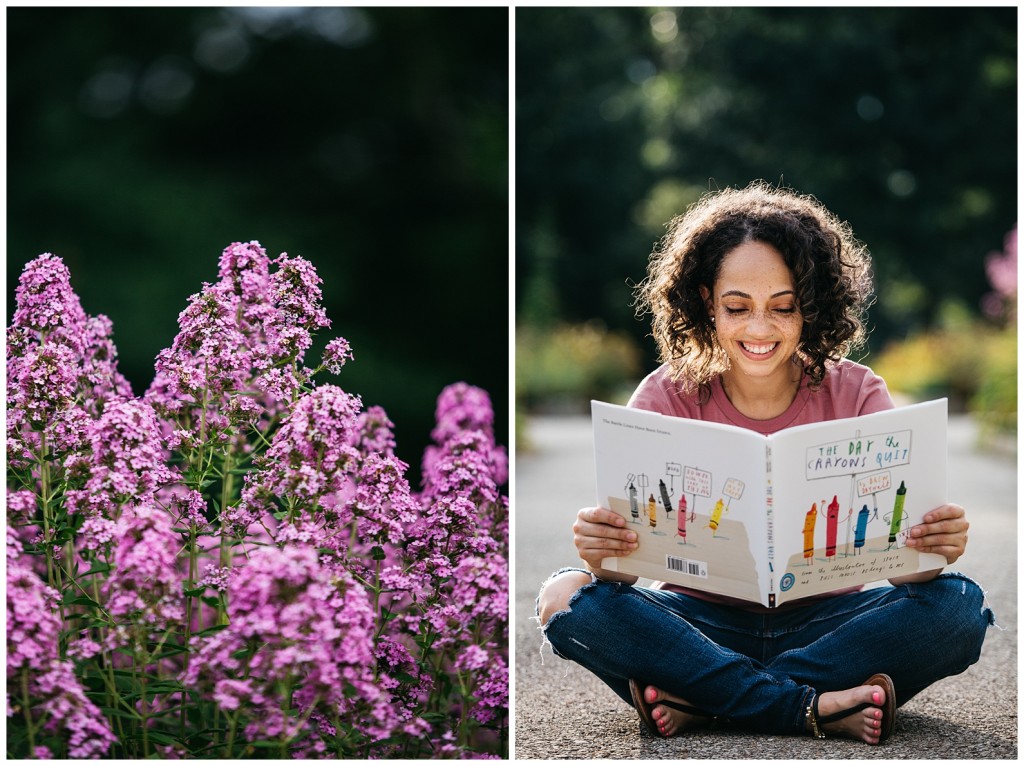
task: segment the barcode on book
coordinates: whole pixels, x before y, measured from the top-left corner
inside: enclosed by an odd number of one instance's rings
[[[666,566],[668,570],[685,574],[692,576],[704,578],[708,578],[707,563],[702,561],[697,561],[669,555],[666,555]]]

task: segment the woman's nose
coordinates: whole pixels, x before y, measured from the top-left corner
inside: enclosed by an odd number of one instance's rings
[[[752,311],[749,320],[747,327],[749,332],[758,332],[768,334],[773,330],[774,325],[767,311]]]

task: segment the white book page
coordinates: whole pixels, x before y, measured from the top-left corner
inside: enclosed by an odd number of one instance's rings
[[[765,437],[737,427],[679,418],[592,401],[598,495],[597,504],[621,514],[639,537],[639,549],[628,557],[607,557],[601,565],[606,569],[766,604],[769,585],[766,506]]]
[[[934,554],[921,554],[905,545],[910,527],[921,522],[922,515],[946,502],[946,400],[940,400],[869,415],[788,429],[771,436],[774,501],[775,550],[774,567],[777,576],[778,602],[946,566],[945,558]]]

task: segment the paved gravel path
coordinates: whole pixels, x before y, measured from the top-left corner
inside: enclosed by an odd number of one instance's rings
[[[689,734],[667,740],[652,737],[643,731],[636,714],[600,682],[578,666],[554,657],[549,646],[543,649],[532,609],[538,586],[554,569],[577,561],[569,530],[577,508],[593,504],[593,468],[589,417],[552,417],[530,420],[527,432],[532,449],[517,454],[515,485],[515,621],[514,758],[519,759],[654,759],[659,758],[756,759],[1017,759],[1017,590],[1016,453],[1011,449],[979,451],[973,421],[960,415],[949,420],[950,499],[967,507],[971,525],[969,550],[955,567],[984,585],[999,628],[990,628],[980,661],[964,674],[938,682],[900,709],[894,735],[884,746],[872,747],[848,740],[787,736],[768,737],[734,730]]]

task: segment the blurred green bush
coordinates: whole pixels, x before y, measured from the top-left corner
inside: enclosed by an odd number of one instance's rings
[[[904,340],[889,344],[872,366],[887,382],[891,390],[920,399],[948,396],[952,412],[970,412],[980,424],[982,440],[996,434],[1015,435],[1017,430],[1017,229],[1016,224],[1005,236],[1002,251],[990,252],[984,259],[985,272],[992,290],[982,298],[981,307],[986,319],[981,319],[960,302],[948,302],[941,306],[936,329],[911,334]]]
[[[515,373],[517,413],[542,412],[588,412],[590,399],[623,402],[641,373],[641,350],[626,332],[611,331],[598,320],[581,324],[559,324],[549,328],[526,325],[517,328]]]
[[[913,334],[904,340],[890,343],[870,366],[885,379],[891,390],[919,400],[948,396],[950,412],[969,412],[977,418],[984,433],[1016,433],[1017,407],[1017,334],[1015,325],[999,329],[981,320],[961,317],[934,330]]]

